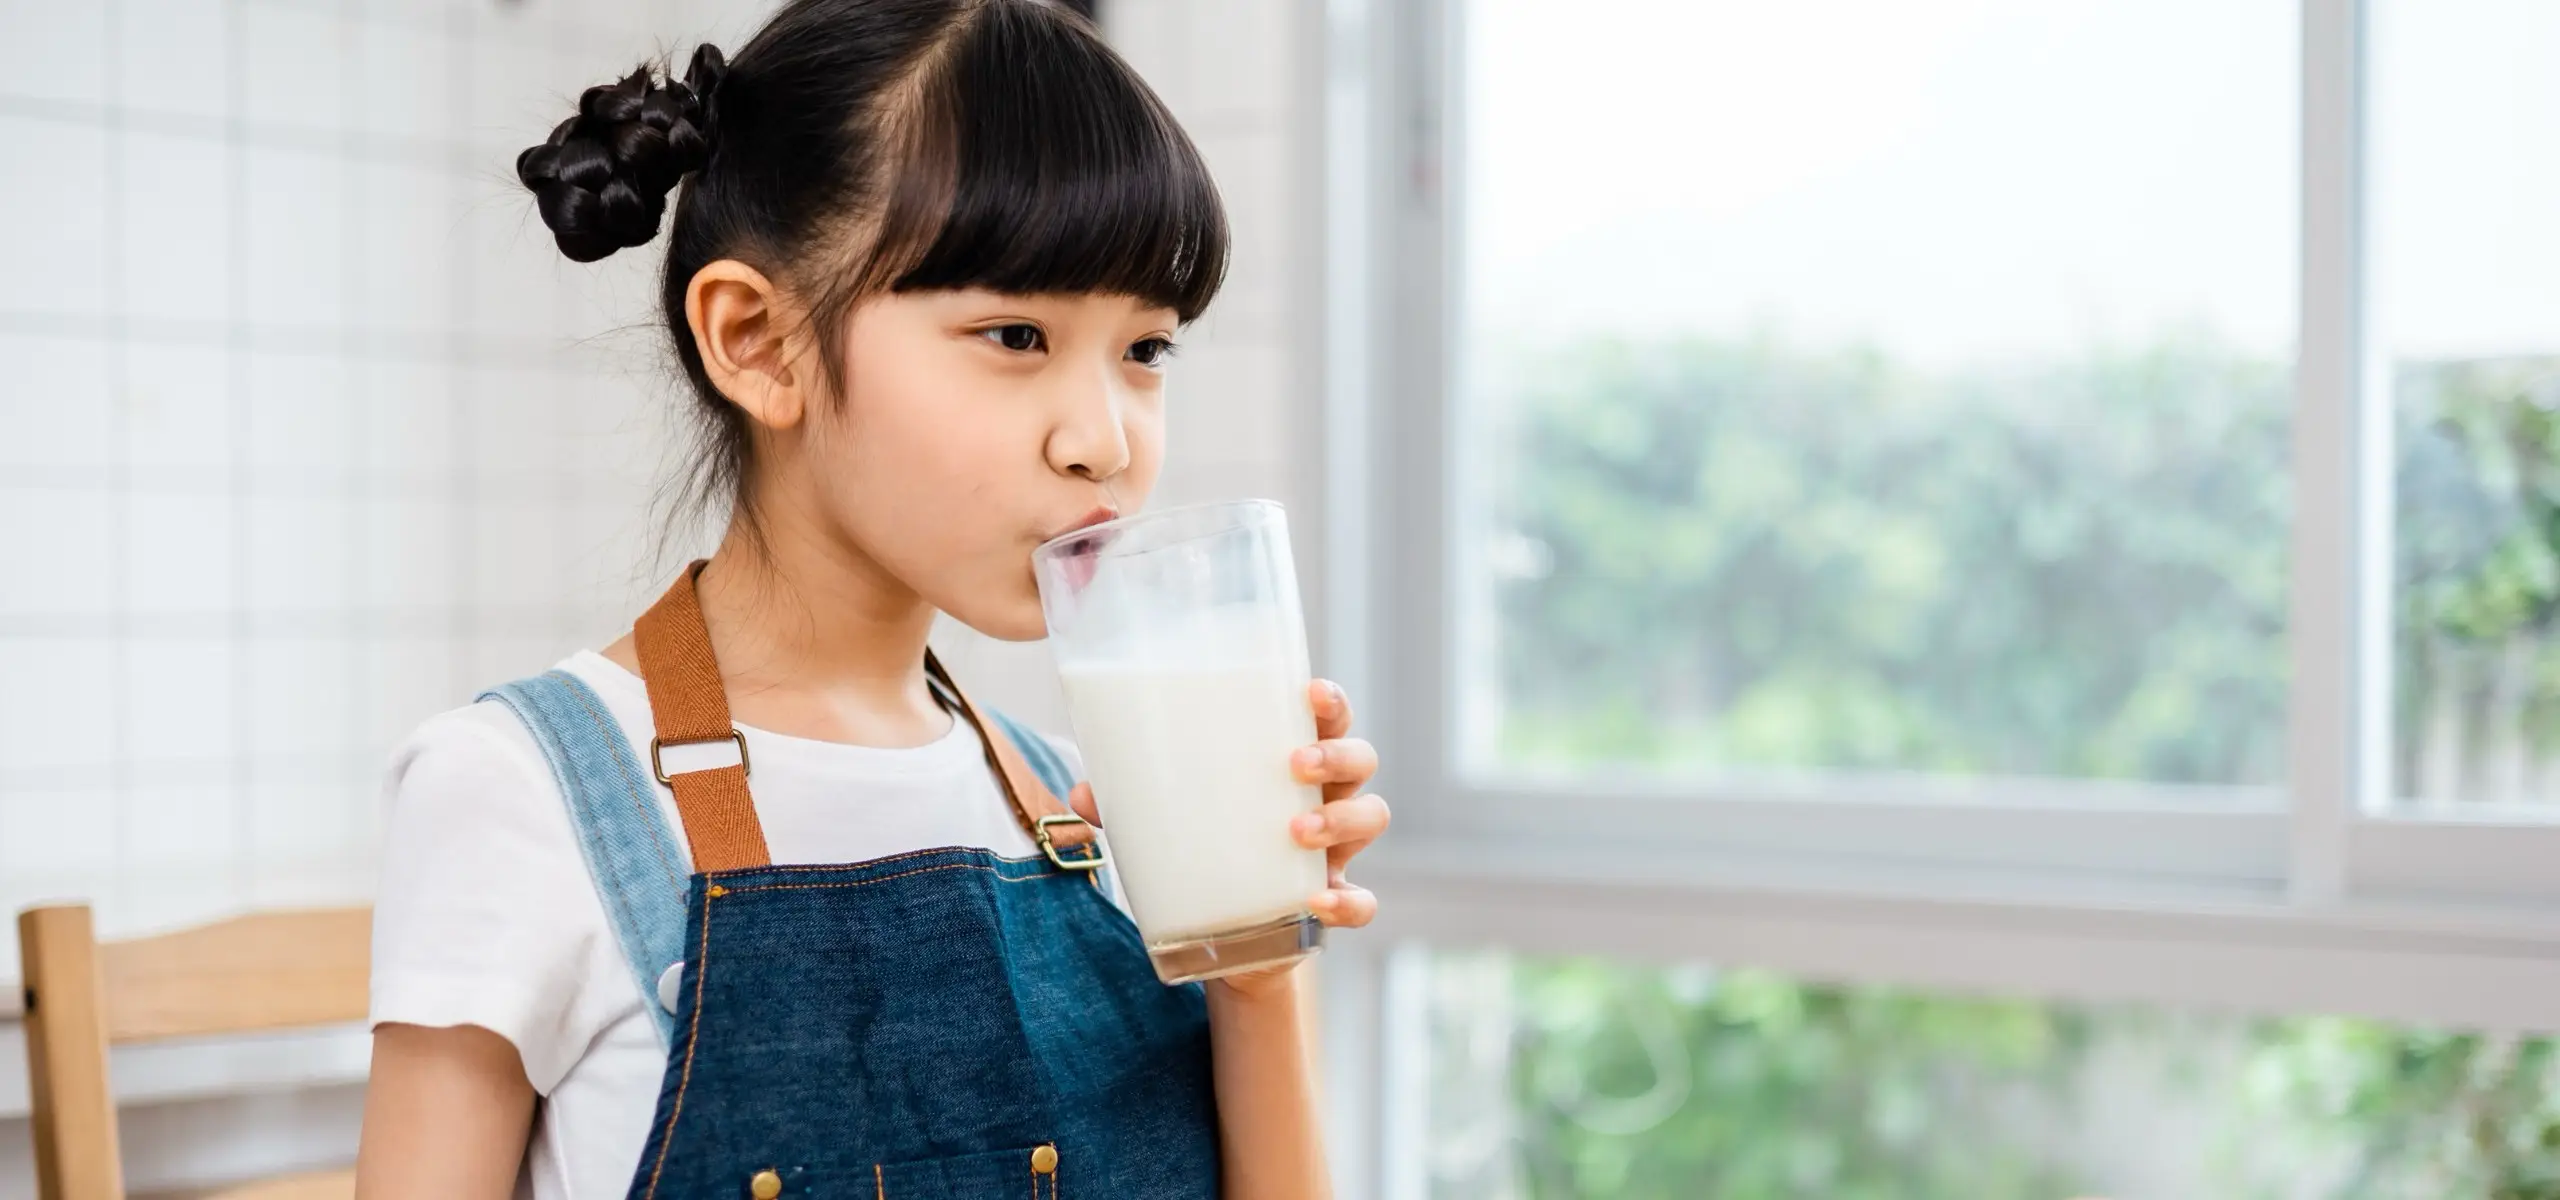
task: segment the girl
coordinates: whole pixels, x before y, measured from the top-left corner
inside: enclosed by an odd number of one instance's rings
[[[1269,1197],[1299,1200],[1328,1194],[1298,974],[1287,970],[1165,988],[1087,860],[1094,816],[1071,753],[969,704],[925,648],[937,611],[1007,640],[1043,634],[1028,552],[1041,541],[1144,501],[1162,465],[1164,366],[1177,328],[1199,316],[1220,284],[1228,243],[1219,201],[1196,151],[1153,95],[1080,19],[1036,0],[794,0],[729,62],[704,46],[680,83],[641,72],[583,95],[578,112],[517,163],[563,253],[584,262],[651,241],[677,185],[662,299],[703,437],[695,484],[730,504],[727,535],[618,641],[425,723],[396,755],[374,951],[375,1050],[358,1178],[367,1200],[610,1197]],[[1331,887],[1309,904],[1329,925],[1364,925],[1375,905],[1340,869],[1388,824],[1383,801],[1357,793],[1376,765],[1337,688],[1319,682],[1310,697],[1317,740],[1289,764],[1329,801],[1290,831],[1332,857]]]

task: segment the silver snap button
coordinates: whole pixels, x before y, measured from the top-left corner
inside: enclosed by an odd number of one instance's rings
[[[678,962],[667,967],[658,978],[656,986],[656,997],[661,1006],[670,1013],[674,1013],[678,1008],[684,963]]]

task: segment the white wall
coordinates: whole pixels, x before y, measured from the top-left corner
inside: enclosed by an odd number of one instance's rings
[[[110,931],[189,920],[223,907],[363,895],[377,833],[373,789],[390,742],[424,716],[612,630],[628,603],[656,452],[642,335],[607,334],[646,309],[642,256],[587,269],[559,258],[510,177],[510,158],[568,110],[568,96],[649,48],[644,5],[146,0],[72,5],[28,0],[9,9],[0,78],[0,148],[13,174],[0,195],[0,345],[15,368],[0,397],[0,676],[15,683],[0,698],[0,908],[45,895],[93,898]]]
[[[89,898],[109,934],[201,920],[240,907],[364,898],[378,845],[377,779],[391,741],[426,715],[616,633],[659,584],[645,544],[674,401],[652,320],[653,255],[645,251],[585,267],[560,259],[511,176],[512,156],[566,114],[575,93],[655,51],[685,55],[703,37],[734,47],[767,4],[746,0],[4,0],[0,19],[0,351],[13,366],[0,398],[0,820],[0,911],[48,896]],[[1194,133],[1222,186],[1237,233],[1233,275],[1212,316],[1187,334],[1172,386],[1172,459],[1158,504],[1263,494],[1299,505],[1316,367],[1294,331],[1313,248],[1298,233],[1297,39],[1289,0],[1106,0],[1108,30]],[[342,1153],[360,1093],[344,1086],[274,1092],[255,1104],[175,1099],[128,1113],[130,1182],[150,1187]],[[201,1097],[232,1079],[351,1079],[362,1047],[314,1042],[282,1078],[249,1068],[275,1052],[118,1056],[127,1093]],[[972,690],[1041,724],[1063,730],[1045,652],[952,630],[941,640]],[[12,987],[0,987],[0,1200],[32,1195],[22,1092]],[[14,932],[0,925],[0,983],[15,976]]]
[[[90,899],[110,934],[195,921],[235,908],[365,897],[378,842],[377,779],[392,740],[425,716],[609,634],[648,587],[637,570],[660,443],[649,333],[613,334],[649,311],[646,255],[583,268],[559,258],[511,178],[511,158],[569,111],[575,93],[656,48],[655,31],[700,29],[706,5],[620,0],[104,0],[11,0],[0,16],[0,349],[12,366],[0,398],[0,820],[0,911],[48,896]],[[252,1104],[200,1099],[136,1109],[127,1122],[128,1161],[136,1187],[347,1150],[356,1091],[274,1091]],[[119,1084],[130,1094],[198,1097],[279,1054],[266,1046],[223,1057],[118,1054]],[[0,1118],[25,1109],[13,985],[0,987]],[[23,1121],[0,1120],[0,1199],[32,1193]],[[361,1071],[361,1039],[296,1055],[321,1079]],[[15,978],[14,923],[0,926],[0,983]]]

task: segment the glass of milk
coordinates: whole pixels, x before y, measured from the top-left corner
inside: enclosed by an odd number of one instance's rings
[[[1325,854],[1300,847],[1289,833],[1292,819],[1321,805],[1320,788],[1294,779],[1289,756],[1315,739],[1308,648],[1283,507],[1274,501],[1254,500],[1172,509],[1113,520],[1060,537],[1034,551],[1035,572],[1072,722],[1101,813],[1116,874],[1160,979],[1171,985],[1304,958],[1321,948],[1323,928],[1305,907],[1327,882]]]

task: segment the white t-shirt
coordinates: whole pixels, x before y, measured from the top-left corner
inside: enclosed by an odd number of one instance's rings
[[[537,1200],[600,1200],[625,1196],[650,1128],[666,1060],[640,992],[594,888],[562,797],[542,752],[510,709],[491,700],[432,717],[394,754],[387,781],[386,855],[374,912],[371,1022],[486,1027],[514,1044],[541,1103],[516,1195]],[[851,863],[942,845],[985,847],[1010,857],[1037,853],[986,766],[980,744],[966,722],[955,720],[951,732],[925,747],[891,750],[809,740],[742,726],[753,764],[751,791],[775,863]],[[638,677],[599,654],[583,651],[560,664],[603,698],[643,762],[652,730],[645,687]],[[661,812],[682,842],[671,791],[657,787]]]

